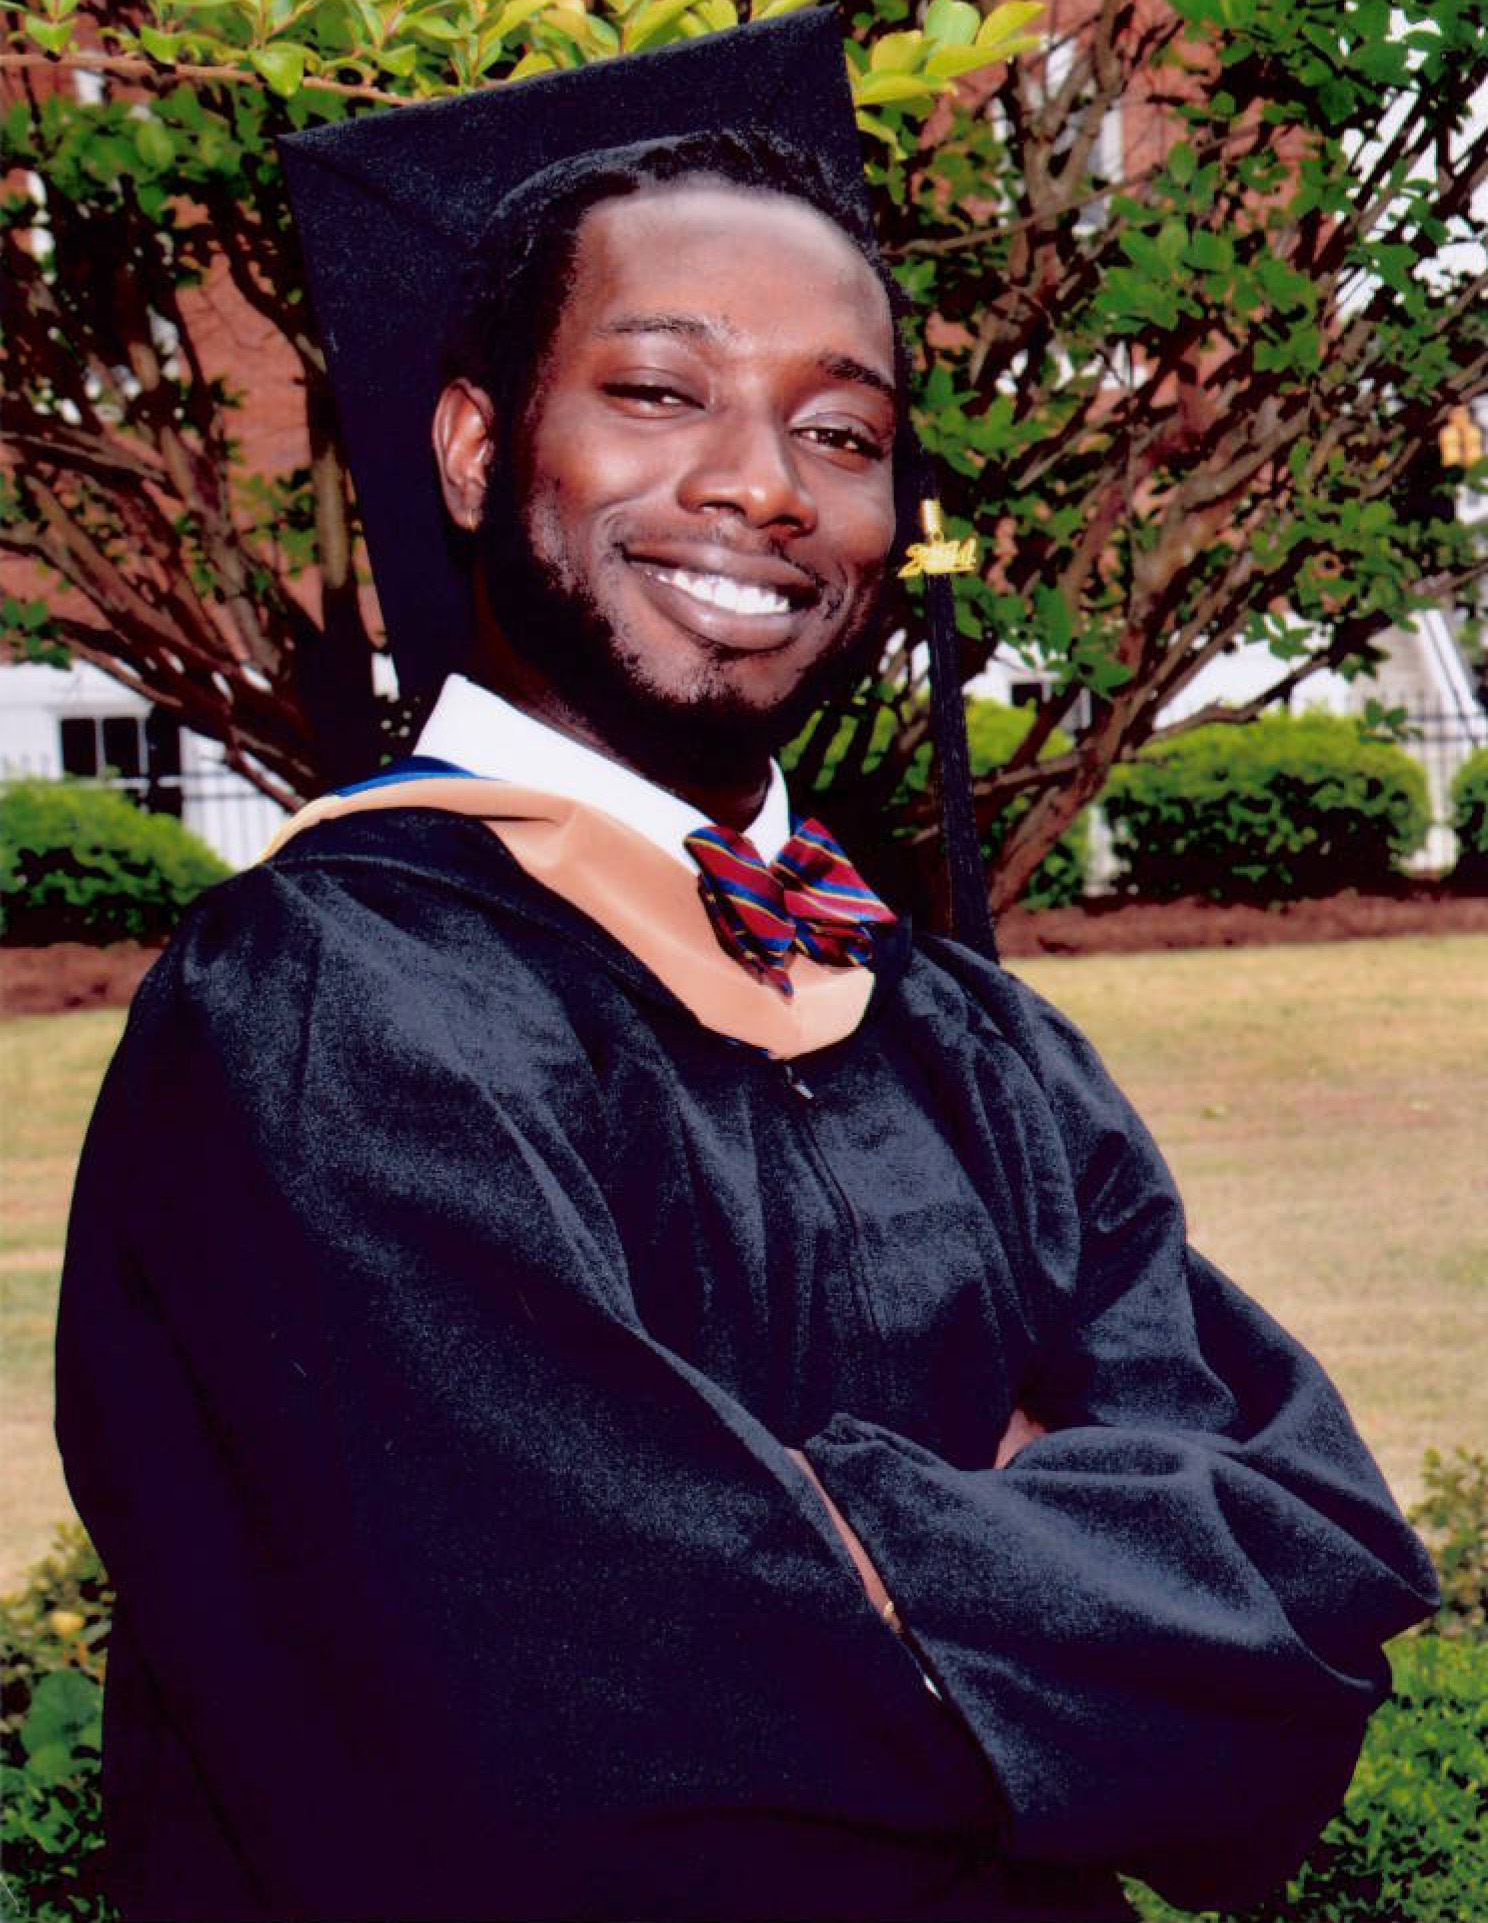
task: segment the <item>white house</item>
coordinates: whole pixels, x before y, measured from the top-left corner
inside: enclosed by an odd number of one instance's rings
[[[107,675],[88,664],[76,663],[64,669],[30,664],[0,665],[0,780],[22,777],[102,776],[138,795],[149,808],[175,815],[233,867],[246,867],[257,858],[284,817],[282,809],[226,765],[220,745],[183,728]]]

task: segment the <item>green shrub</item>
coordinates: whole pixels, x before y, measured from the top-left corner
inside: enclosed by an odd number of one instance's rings
[[[1451,789],[1453,809],[1452,824],[1458,843],[1457,877],[1474,885],[1488,886],[1488,748],[1482,748],[1471,754],[1456,772]]]
[[[1427,1495],[1410,1511],[1410,1520],[1421,1532],[1432,1555],[1441,1584],[1443,1606],[1422,1632],[1488,1646],[1488,1456],[1459,1448],[1445,1460],[1436,1449],[1426,1452],[1423,1475]]]
[[[1021,899],[1025,907],[1042,908],[1069,905],[1083,897],[1088,847],[1088,818],[1081,813],[1061,837],[1027,883]],[[968,742],[973,775],[988,775],[1007,761],[1033,724],[1034,710],[1010,707],[990,700],[973,700],[967,707]],[[903,804],[927,788],[933,765],[933,749],[928,741],[917,751],[889,806]],[[1013,823],[1032,806],[1030,799],[1015,799],[992,826],[981,844],[988,863],[994,861]],[[892,711],[884,707],[876,718],[873,739],[866,761],[868,770],[878,764],[898,724]],[[823,776],[829,775],[846,751],[852,732],[852,725],[844,721],[823,759]],[[781,753],[782,765],[789,774],[798,761],[811,731],[809,727]],[[1069,750],[1071,740],[1056,728],[1041,753],[1050,757]],[[831,826],[829,803],[823,804]]]
[[[27,780],[0,788],[0,938],[11,944],[158,938],[168,934],[197,893],[230,872],[217,856],[171,817],[143,812],[117,791],[75,783]]]
[[[99,1782],[103,1677],[114,1596],[98,1558],[82,1529],[74,1523],[59,1531],[53,1553],[28,1573],[22,1591],[0,1602],[0,1637],[3,1641],[3,1702],[0,1706],[0,1848],[7,1888],[5,1915],[38,1923],[103,1922],[115,1914],[99,1888],[102,1836]]]
[[[1374,1717],[1343,1809],[1326,1830],[1299,1873],[1275,1898],[1239,1913],[1225,1912],[1221,1923],[1481,1923],[1488,1909],[1488,1649],[1430,1637],[1398,1640],[1389,1650],[1396,1695]],[[1127,1890],[1146,1923],[1166,1923],[1195,1913],[1175,1910],[1139,1884]]]
[[[1298,717],[1278,713],[1244,725],[1215,724],[1151,747],[1115,771],[1102,798],[1129,891],[1152,900],[1197,895],[1219,900],[1275,901],[1387,886],[1398,863],[1422,844],[1430,820],[1424,773],[1401,748],[1365,737],[1356,721],[1315,712]]]

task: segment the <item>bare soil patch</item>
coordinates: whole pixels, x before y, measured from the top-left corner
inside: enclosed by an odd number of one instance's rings
[[[128,942],[97,946],[66,941],[39,948],[0,947],[0,1015],[22,1015],[64,1012],[82,1009],[127,1006],[145,972],[160,953],[160,947]]]
[[[1333,896],[1266,907],[1188,899],[1165,903],[1107,899],[1076,907],[1036,911],[1016,909],[1002,915],[998,925],[999,947],[1010,958],[1055,954],[1094,954],[1284,943],[1309,943],[1408,935],[1488,932],[1488,893],[1468,894],[1433,883],[1407,884],[1389,895],[1343,892]]]

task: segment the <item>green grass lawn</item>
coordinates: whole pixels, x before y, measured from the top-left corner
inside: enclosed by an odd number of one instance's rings
[[[1455,937],[1019,962],[1015,971],[1073,1016],[1094,1038],[1173,1162],[1188,1201],[1194,1240],[1318,1352],[1342,1386],[1400,1498],[1414,1500],[1425,1447],[1482,1446],[1488,1427],[1488,1171],[1482,1130],[1488,1084],[1488,937]],[[53,1524],[69,1513],[51,1436],[50,1355],[56,1284],[72,1170],[99,1077],[123,1022],[114,1012],[0,1021],[0,1080],[7,1096],[0,1156],[6,1204],[0,1251],[0,1435],[9,1469],[0,1501],[0,1589],[46,1549]]]

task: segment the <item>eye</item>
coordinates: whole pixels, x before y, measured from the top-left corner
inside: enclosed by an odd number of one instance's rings
[[[608,396],[625,404],[630,411],[653,415],[673,414],[698,404],[689,394],[677,386],[654,380],[612,380],[603,383],[602,391]]]
[[[887,459],[889,448],[884,438],[861,424],[830,422],[811,422],[796,430],[799,437],[827,451],[874,462]]]

